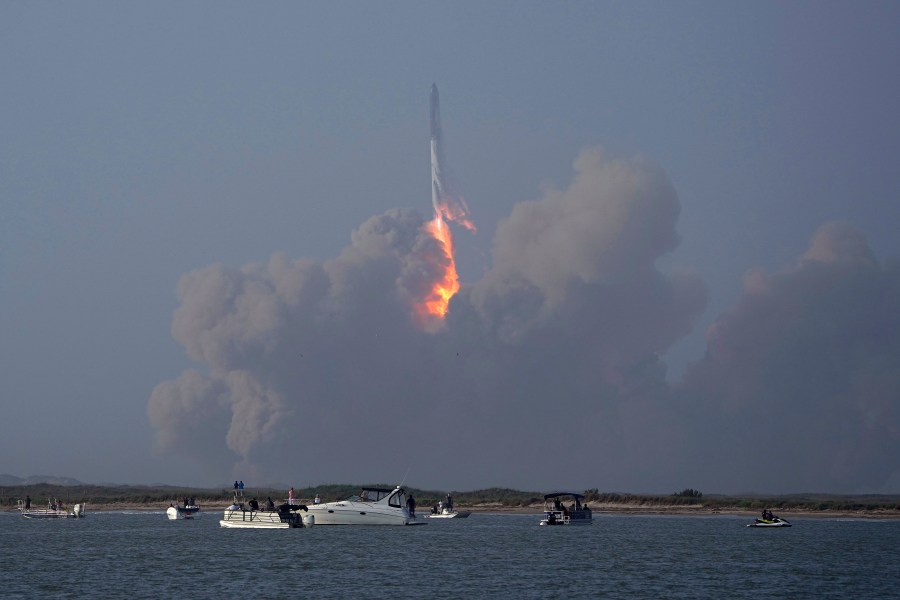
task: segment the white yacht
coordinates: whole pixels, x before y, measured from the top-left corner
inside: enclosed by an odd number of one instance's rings
[[[224,528],[259,528],[263,529],[280,528],[289,528],[312,527],[316,520],[310,515],[301,516],[298,511],[307,510],[307,506],[296,504],[292,505],[286,503],[276,507],[270,507],[266,509],[259,509],[255,502],[245,505],[242,498],[235,497],[232,505],[225,509],[223,517],[220,521],[220,526]]]
[[[395,489],[364,487],[359,493],[344,500],[309,506],[309,514],[313,516],[317,525],[415,525],[424,523],[416,518],[414,510],[410,512],[407,504],[409,497],[403,488],[398,485]]]

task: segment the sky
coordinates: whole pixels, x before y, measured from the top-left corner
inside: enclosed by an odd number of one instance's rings
[[[12,2],[0,4],[0,473],[69,476],[85,482],[219,486],[234,479],[263,484],[395,483],[446,491],[497,487],[670,493],[689,487],[708,493],[900,492],[900,169],[899,4],[887,2],[265,2]],[[440,89],[445,171],[477,231],[450,224],[459,287],[444,317],[424,328],[414,312],[447,260],[426,227],[432,214],[428,109],[432,83]]]

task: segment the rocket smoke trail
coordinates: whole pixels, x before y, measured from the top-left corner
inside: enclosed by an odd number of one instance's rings
[[[430,99],[430,140],[432,187],[432,200],[435,216],[442,220],[452,221],[463,226],[471,231],[475,231],[475,227],[468,218],[469,209],[462,197],[453,197],[445,180],[446,174],[443,170],[444,158],[439,103],[439,94],[436,84],[432,84]]]
[[[443,153],[439,106],[439,94],[436,84],[432,84],[430,99],[430,131],[431,135],[430,139],[431,161],[432,189],[432,201],[434,209],[436,215],[440,213],[439,203],[444,194],[441,170],[441,164],[443,161]]]
[[[454,259],[453,235],[447,223],[454,222],[474,231],[475,227],[467,218],[468,209],[461,197],[455,197],[449,192],[445,180],[445,174],[442,170],[443,153],[438,94],[437,86],[433,83],[430,98],[430,136],[433,219],[424,224],[423,228],[426,234],[434,240],[434,255],[430,261],[435,267],[429,289],[414,304],[414,314],[417,321],[424,330],[432,332],[439,331],[443,326],[443,320],[448,311],[450,299],[461,289]]]

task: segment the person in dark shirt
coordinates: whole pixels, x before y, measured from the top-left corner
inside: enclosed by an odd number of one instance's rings
[[[416,503],[414,498],[412,494],[409,494],[407,501],[407,506],[409,513],[411,517],[415,517],[415,511]]]

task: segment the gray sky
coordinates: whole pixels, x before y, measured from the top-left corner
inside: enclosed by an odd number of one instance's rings
[[[216,485],[237,478],[256,483],[400,482],[444,490],[495,486],[669,492],[692,486],[707,492],[900,491],[900,213],[900,95],[897,3],[795,2],[490,2],[40,3],[11,1],[0,5],[0,325],[0,473],[65,475],[92,482]],[[445,152],[454,187],[465,197],[478,232],[453,229],[461,287],[439,332],[421,331],[409,310],[434,269],[433,243],[421,227],[431,216],[428,101],[432,82],[440,86]]]

